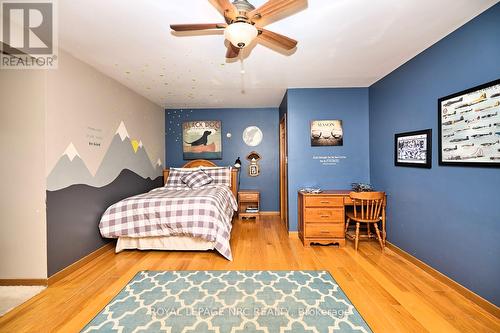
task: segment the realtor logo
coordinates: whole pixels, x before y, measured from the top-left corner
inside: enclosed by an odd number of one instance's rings
[[[1,1],[1,34],[2,38],[1,51],[0,68],[23,69],[45,69],[57,67],[57,46],[55,18],[55,2],[50,0],[25,2],[24,1]]]

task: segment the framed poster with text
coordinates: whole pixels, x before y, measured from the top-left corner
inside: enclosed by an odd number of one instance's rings
[[[205,159],[209,160],[222,159],[221,121],[213,121],[194,121],[184,122],[182,126],[183,148],[183,156],[184,160]]]

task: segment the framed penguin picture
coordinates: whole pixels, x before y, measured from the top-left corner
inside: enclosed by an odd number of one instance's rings
[[[469,166],[500,167],[500,79],[438,99],[439,159],[439,164],[449,166]]]
[[[222,159],[221,121],[194,121],[184,122],[182,134],[183,140],[183,156],[184,160],[205,159],[209,160]]]
[[[395,134],[395,147],[394,158],[396,166],[402,166],[426,168],[431,168],[432,164],[432,129],[428,129],[424,130]]]

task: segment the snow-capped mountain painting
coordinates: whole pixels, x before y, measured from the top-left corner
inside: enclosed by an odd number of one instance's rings
[[[154,179],[161,176],[163,168],[160,159],[153,165],[141,140],[131,140],[127,130],[125,124],[121,122],[103,159],[95,175],[92,175],[78,153],[76,148],[71,142],[47,178],[47,190],[54,191],[76,184],[85,184],[96,187],[102,187],[112,182],[125,168],[145,178]]]
[[[78,183],[89,184],[93,182],[93,178],[90,172],[84,162],[80,157],[72,142],[70,143],[61,157],[47,178],[47,186],[49,190],[54,190],[66,187],[73,184]]]

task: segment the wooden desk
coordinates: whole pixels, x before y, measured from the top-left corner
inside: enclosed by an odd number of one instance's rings
[[[318,194],[313,194],[298,192],[298,231],[299,237],[305,246],[309,247],[311,243],[328,244],[334,243],[344,247],[345,243],[345,207],[354,205],[349,196],[350,190],[326,190]],[[384,242],[386,237],[385,226],[385,204],[382,214],[382,231]]]

